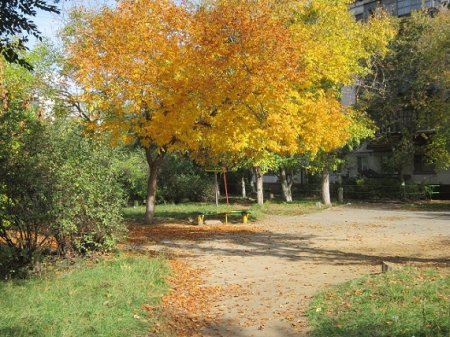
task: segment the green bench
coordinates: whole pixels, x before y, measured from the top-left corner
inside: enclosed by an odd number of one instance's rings
[[[426,186],[429,188],[428,194],[429,192],[430,199],[432,199],[434,195],[438,195],[440,194],[439,189],[440,189],[440,185],[436,184],[430,184]]]
[[[224,216],[225,222],[225,224],[228,224],[228,215],[235,214],[239,214],[241,215],[242,223],[245,224],[248,222],[248,218],[250,214],[250,211],[246,210],[232,210],[234,211],[220,212],[202,212],[197,214],[197,224],[199,225],[203,225],[205,220],[205,216],[215,215],[218,216]]]

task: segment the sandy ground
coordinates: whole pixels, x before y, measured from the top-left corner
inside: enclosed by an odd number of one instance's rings
[[[349,205],[328,209],[317,213],[301,216],[267,216],[263,222],[256,223],[257,230],[234,232],[212,236],[185,238],[169,238],[148,245],[149,249],[164,250],[175,253],[194,267],[207,267],[203,280],[205,286],[233,286],[240,291],[223,294],[213,306],[214,315],[219,318],[208,323],[209,327],[202,329],[201,336],[272,337],[308,336],[308,329],[305,314],[310,298],[316,293],[328,287],[367,274],[381,272],[381,261],[424,264],[438,263],[450,266],[450,212],[431,212],[398,210],[384,205],[356,206]]]

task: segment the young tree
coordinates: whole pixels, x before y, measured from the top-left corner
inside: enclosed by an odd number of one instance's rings
[[[339,165],[342,165],[345,161],[345,156],[350,152],[357,148],[362,140],[368,139],[373,137],[376,129],[376,127],[371,119],[365,113],[354,110],[348,113],[351,119],[351,123],[348,126],[348,133],[350,137],[345,144],[341,147],[332,151],[319,151],[316,155],[310,156],[307,166],[310,171],[320,175],[321,181],[321,197],[323,204],[330,206],[331,204],[330,187],[330,173],[338,169]]]

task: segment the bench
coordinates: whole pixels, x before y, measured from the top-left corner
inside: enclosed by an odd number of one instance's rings
[[[204,212],[198,213],[197,218],[197,224],[199,225],[203,225],[205,220],[205,216],[213,215],[220,216],[224,216],[225,222],[225,224],[228,224],[228,215],[235,214],[239,214],[241,215],[242,223],[245,224],[248,222],[248,218],[250,214],[250,211],[246,210],[232,210],[234,211],[220,212],[222,213],[214,212]]]

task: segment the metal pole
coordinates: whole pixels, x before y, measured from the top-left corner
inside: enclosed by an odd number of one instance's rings
[[[226,196],[226,201],[228,207],[229,205],[229,200],[227,188],[227,184],[226,171],[225,167],[223,167],[223,171],[224,183],[225,192]]]

